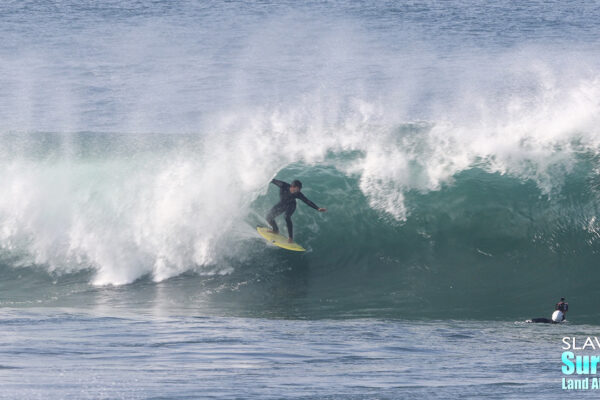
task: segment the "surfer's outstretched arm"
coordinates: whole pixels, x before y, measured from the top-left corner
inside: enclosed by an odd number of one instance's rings
[[[316,210],[323,212],[327,209],[318,207],[315,203],[308,199],[304,194],[300,193],[299,192],[298,198],[308,205]]]
[[[279,187],[284,187],[282,186],[286,185],[286,182],[280,180],[274,179],[272,179],[271,183],[272,183]]]

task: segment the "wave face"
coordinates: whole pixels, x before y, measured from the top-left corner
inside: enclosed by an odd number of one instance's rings
[[[4,293],[0,304],[50,303],[96,296],[107,285],[125,285],[142,297],[150,282],[163,282],[182,303],[257,310],[278,315],[355,316],[509,317],[541,313],[562,295],[578,303],[580,318],[595,320],[599,223],[597,219],[600,92],[597,10],[532,2],[516,11],[508,1],[492,8],[461,2],[404,5],[345,2],[299,4],[283,2],[241,5],[139,2],[129,8],[117,3],[65,2],[55,5],[34,2],[5,4],[1,17],[0,74],[0,260]],[[300,204],[294,217],[297,238],[310,252],[296,257],[266,248],[253,231],[278,196],[268,182],[273,177],[303,180],[307,196],[330,211],[320,215]]]

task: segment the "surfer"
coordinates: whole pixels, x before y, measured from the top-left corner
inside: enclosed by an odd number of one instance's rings
[[[566,312],[568,311],[568,304],[565,300],[565,298],[561,298],[559,302],[555,306],[555,310],[552,315],[551,319],[545,318],[532,318],[531,320],[527,320],[526,322],[539,323],[547,323],[554,324],[559,323],[564,321],[566,316]]]
[[[566,316],[566,312],[568,311],[568,304],[569,303],[565,302],[565,298],[561,298],[559,302],[555,305],[555,310],[561,311],[562,315],[562,317],[561,321],[565,320]]]
[[[294,180],[291,184],[275,179],[274,178],[271,182],[280,188],[280,201],[272,207],[266,217],[267,222],[272,226],[272,232],[276,233],[280,232],[274,218],[283,213],[284,213],[289,237],[288,242],[293,244],[293,224],[291,218],[296,208],[296,199],[299,199],[311,207],[320,212],[325,212],[326,208],[321,208],[304,196],[302,192],[301,193],[302,183],[298,180]]]

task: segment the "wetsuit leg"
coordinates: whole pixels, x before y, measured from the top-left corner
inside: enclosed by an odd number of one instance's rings
[[[546,318],[533,318],[532,317],[531,322],[536,323],[553,323],[555,322],[550,319]]]
[[[278,227],[275,221],[275,217],[276,217],[285,211],[285,210],[286,209],[279,204],[275,204],[269,212],[266,217],[267,222],[270,224],[273,229],[274,233],[278,233],[279,231]]]
[[[291,216],[295,211],[296,207],[296,203],[294,203],[288,207],[285,211],[285,219],[287,226],[288,233],[288,237],[293,240],[293,225],[292,221]]]

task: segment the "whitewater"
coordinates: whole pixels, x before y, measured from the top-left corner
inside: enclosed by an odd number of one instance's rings
[[[244,2],[148,1],[7,1],[0,5],[0,323],[4,340],[0,374],[9,383],[5,398],[40,398],[48,387],[54,397],[109,398],[196,398],[198,386],[151,388],[149,370],[136,371],[139,385],[126,386],[109,368],[132,368],[135,359],[164,359],[163,379],[183,362],[163,350],[188,351],[189,361],[223,364],[223,394],[203,388],[206,397],[242,398],[232,377],[251,364],[271,376],[280,366],[286,373],[275,384],[247,381],[253,398],[303,397],[285,386],[302,358],[309,366],[306,384],[316,388],[305,396],[319,398],[408,397],[428,391],[433,382],[421,379],[430,369],[407,375],[393,367],[407,357],[444,358],[450,366],[454,340],[467,342],[464,382],[476,375],[478,358],[496,353],[499,366],[461,393],[452,374],[438,376],[439,398],[495,396],[496,385],[506,398],[543,393],[545,399],[566,395],[553,386],[561,375],[550,367],[544,375],[501,375],[512,356],[498,353],[503,341],[524,340],[534,332],[544,339],[525,352],[533,364],[559,351],[561,332],[513,324],[517,321],[548,314],[559,297],[566,296],[573,306],[570,329],[591,330],[600,322],[597,262],[600,249],[600,86],[599,9],[592,2],[449,2],[290,1]],[[329,211],[320,214],[300,203],[294,217],[295,239],[309,250],[304,255],[289,254],[265,245],[255,230],[278,197],[271,178],[302,181],[306,196]],[[58,354],[68,384],[58,385],[52,372],[29,368],[48,354]],[[87,378],[78,384],[73,362],[87,351],[107,364],[82,363]],[[322,351],[333,356],[339,346],[342,361],[317,358],[319,344],[307,335],[307,329],[324,338]],[[348,328],[363,355],[355,355],[335,330]],[[365,379],[364,386],[352,386],[352,373],[332,373],[340,361]],[[383,375],[370,374],[370,357],[386,359]],[[419,345],[431,330],[442,338],[425,349]],[[110,343],[123,350],[143,346],[118,361]],[[52,347],[36,336],[37,329],[50,332]],[[192,374],[214,380],[199,363]],[[406,330],[412,332],[403,344],[389,345]],[[495,343],[475,351],[477,339]],[[214,355],[210,343],[230,349]],[[39,375],[47,381],[45,390],[34,384]],[[307,353],[288,351],[304,342]],[[329,370],[333,384],[318,379]],[[172,343],[161,341],[161,334],[174,337]],[[28,378],[20,384],[15,372]],[[128,339],[131,332],[145,339]]]

